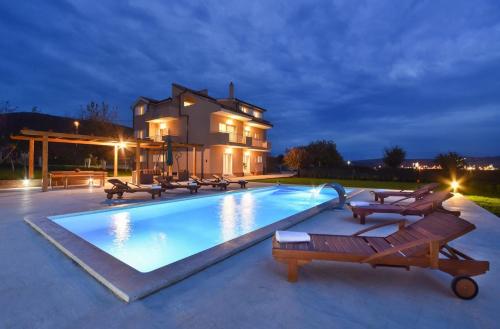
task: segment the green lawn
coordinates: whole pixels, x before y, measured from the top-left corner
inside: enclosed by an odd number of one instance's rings
[[[410,182],[401,182],[381,181],[359,180],[333,179],[314,178],[292,177],[287,178],[271,179],[255,180],[258,182],[276,183],[279,182],[285,184],[315,185],[319,185],[330,182],[334,181],[345,186],[349,187],[353,187],[383,189],[383,188],[390,189],[409,189],[413,190],[421,184]]]
[[[269,179],[255,180],[259,182],[275,183],[279,182],[285,184],[316,185],[321,185],[321,184],[334,181],[348,187],[370,188],[379,189],[410,189],[412,190],[423,184],[408,182],[375,181],[365,180],[326,179],[317,178],[290,177],[290,178]],[[467,195],[466,197],[478,204],[480,206],[499,216],[500,216],[500,197],[473,195]]]

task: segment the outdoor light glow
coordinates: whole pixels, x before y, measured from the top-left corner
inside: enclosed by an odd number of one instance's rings
[[[232,154],[232,148],[228,148],[230,147],[226,148],[224,153],[227,154]]]
[[[24,187],[28,187],[30,184],[30,183],[29,179],[25,178],[24,180],[23,178],[23,185]]]
[[[74,125],[77,129],[78,128],[80,123],[78,122],[80,121],[74,121]]]
[[[247,126],[243,129],[245,129],[245,131],[250,131],[250,127]]]
[[[160,129],[165,129],[167,127],[166,123],[160,123],[160,127],[159,125]]]
[[[119,148],[122,149],[126,148],[126,143],[122,142],[121,141],[118,145]]]
[[[233,120],[231,119],[227,119],[226,122],[226,124],[232,125],[233,124]]]
[[[454,193],[456,193],[459,187],[459,182],[455,180],[453,180],[450,185],[451,185],[451,189],[452,188]]]

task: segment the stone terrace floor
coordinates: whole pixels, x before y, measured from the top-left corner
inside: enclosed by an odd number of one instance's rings
[[[314,262],[301,268],[298,282],[292,285],[286,281],[285,266],[272,260],[270,238],[240,253],[144,299],[128,304],[121,301],[23,221],[24,216],[31,214],[61,214],[75,211],[105,208],[117,203],[133,203],[151,199],[137,193],[123,201],[106,202],[101,189],[69,189],[44,193],[37,191],[0,191],[0,328],[271,328],[500,328],[500,219],[461,196],[454,196],[444,207],[462,210],[462,217],[474,223],[478,229],[451,244],[478,259],[489,260],[491,269],[487,274],[475,278],[481,288],[478,297],[471,301],[460,300],[453,295],[450,288],[451,277],[441,272],[419,269],[406,270],[387,268],[373,269],[366,265],[326,262]],[[362,228],[352,217],[348,209],[323,212],[292,228],[301,231],[349,234]],[[402,217],[395,215],[376,215],[367,218],[368,225]],[[370,200],[370,195],[366,191],[355,196],[354,200]],[[190,195],[180,192],[168,192],[164,199]],[[392,231],[392,226],[376,232],[382,234]],[[417,217],[407,217],[411,221]]]

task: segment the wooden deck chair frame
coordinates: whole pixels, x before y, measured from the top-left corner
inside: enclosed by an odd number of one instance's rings
[[[374,195],[374,201],[384,204],[385,198],[392,197],[402,197],[404,198],[397,201],[400,201],[413,198],[417,200],[423,198],[426,194],[430,193],[439,187],[439,184],[435,183],[431,183],[422,186],[414,191],[407,191],[403,190],[397,191],[370,191],[370,193]]]
[[[272,255],[276,260],[287,264],[288,270],[288,281],[293,282],[298,281],[298,267],[315,260],[349,262],[372,265],[372,267],[383,266],[410,268],[415,267],[434,269],[441,271],[453,276],[452,289],[457,296],[463,299],[473,299],[478,293],[478,284],[470,277],[486,273],[489,269],[489,262],[476,260],[462,252],[448,245],[449,242],[475,229],[474,225],[449,213],[437,211],[410,225],[405,226],[405,220],[394,221],[378,224],[354,233],[350,236],[311,234],[311,242],[301,243],[279,243],[274,236],[273,241]],[[373,237],[361,235],[384,226],[398,224],[400,228],[391,235],[384,237]],[[458,225],[458,230],[442,236],[436,235],[435,232],[450,230],[445,225]],[[419,224],[425,222],[425,226]]]
[[[145,192],[150,193],[153,200],[157,196],[161,197],[161,190],[159,187],[158,189],[147,187],[142,187],[138,185],[128,182],[124,182],[118,179],[114,178],[115,179],[109,179],[108,182],[113,185],[111,189],[105,189],[104,192],[106,193],[107,199],[112,199],[116,193],[118,199],[123,198],[124,193],[130,193]],[[130,185],[136,186],[132,188]]]

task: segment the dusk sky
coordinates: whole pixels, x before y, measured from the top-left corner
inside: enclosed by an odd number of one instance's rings
[[[55,1],[0,1],[0,99],[27,111],[36,105],[43,113],[73,116],[90,100],[103,101],[119,108],[120,123],[130,125],[132,120],[130,106],[139,95],[160,99],[170,96],[172,81],[196,89],[208,88],[213,97],[226,97],[228,82],[234,80],[236,97],[268,109],[266,116],[275,126],[270,134],[274,155],[283,152],[285,148],[318,139],[334,139],[345,159],[364,159],[380,157],[385,146],[399,145],[406,149],[408,158],[433,157],[439,152],[455,151],[468,156],[500,155],[500,1],[265,1]]]

